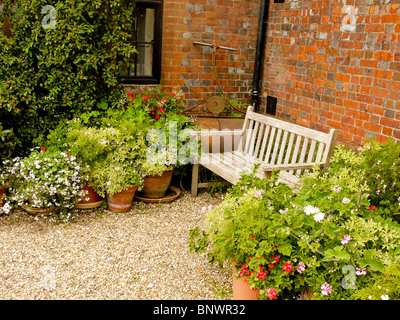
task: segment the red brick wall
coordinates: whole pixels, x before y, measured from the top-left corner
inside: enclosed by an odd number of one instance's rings
[[[338,128],[340,141],[355,145],[362,144],[365,138],[373,137],[379,141],[385,141],[390,136],[400,141],[400,90],[400,0],[390,0],[388,5],[383,5],[384,1],[374,0],[325,0],[321,1],[309,0],[298,1],[286,0],[284,4],[270,4],[270,10],[263,78],[263,94],[278,97],[277,116],[283,119],[309,127],[327,131],[331,128]]]
[[[238,51],[227,51],[219,49],[216,56],[216,62],[218,75],[222,88],[229,98],[234,98],[250,104],[250,93],[252,81],[259,12],[259,1],[245,0],[164,0],[162,63],[162,75],[161,84],[167,87],[180,86],[185,93],[188,107],[196,106],[210,92],[219,92],[219,88],[213,79],[211,48],[192,44],[194,41],[212,43],[217,45],[235,48]],[[205,110],[204,103],[194,110]]]

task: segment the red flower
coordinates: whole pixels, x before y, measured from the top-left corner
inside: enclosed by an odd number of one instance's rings
[[[377,207],[372,205],[372,206],[369,207],[369,210],[377,210]]]
[[[277,255],[272,255],[274,256],[270,257],[276,261],[271,263],[277,263],[281,260],[280,259]]]
[[[272,263],[268,266],[270,269],[274,268],[274,264]]]
[[[283,270],[289,273],[293,270],[293,265],[290,263],[285,263],[283,266]]]
[[[162,112],[164,111],[164,108],[158,108],[159,111]]]
[[[41,148],[41,150],[40,148],[41,152],[45,152],[46,150],[46,148]]]
[[[147,95],[142,97],[144,98],[142,99],[148,100],[149,98]]]
[[[263,280],[266,276],[268,274],[262,271],[260,271],[256,276],[260,279]]]
[[[155,118],[157,121],[160,117],[161,116],[157,114],[156,116],[155,114]]]
[[[130,92],[126,94],[133,100],[134,98],[133,99],[133,94]]]
[[[274,288],[270,288],[266,290],[268,291],[266,292],[268,297],[271,299],[275,299],[277,297],[277,293],[275,289]]]
[[[70,156],[71,153],[69,152],[65,153],[68,155],[66,156]]]
[[[165,103],[167,103],[167,99],[163,98],[165,99],[161,100]]]
[[[175,93],[171,93],[171,96],[175,96]]]
[[[253,235],[251,235],[250,238],[253,239],[256,237]]]

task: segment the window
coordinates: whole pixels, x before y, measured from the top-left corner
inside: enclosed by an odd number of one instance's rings
[[[120,74],[124,84],[156,84],[160,83],[161,73],[161,40],[162,18],[162,0],[138,0],[136,4],[135,17],[135,30],[132,31],[135,33],[135,45],[138,52],[128,65],[125,65]]]

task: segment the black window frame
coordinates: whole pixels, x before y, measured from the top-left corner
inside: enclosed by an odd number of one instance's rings
[[[163,0],[137,0],[136,4],[136,8],[140,7],[145,8],[151,8],[155,10],[154,32],[153,53],[152,76],[120,76],[123,84],[160,84],[161,80],[161,61],[162,39],[163,6]],[[132,31],[136,33],[136,39],[137,39],[137,16],[138,10],[135,10],[135,30]],[[135,40],[134,42],[137,47],[138,42]]]

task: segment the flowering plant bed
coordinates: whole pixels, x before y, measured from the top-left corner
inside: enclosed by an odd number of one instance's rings
[[[198,252],[206,252],[211,262],[218,262],[220,266],[235,260],[237,277],[246,278],[250,286],[259,292],[259,298],[263,299],[288,298],[299,297],[301,292],[308,292],[312,299],[396,299],[400,297],[400,227],[394,206],[390,204],[391,211],[386,210],[384,201],[374,202],[380,205],[371,205],[370,185],[381,171],[379,165],[375,166],[377,172],[364,175],[366,154],[371,149],[367,146],[358,154],[343,147],[337,147],[333,157],[330,170],[326,173],[319,172],[317,168],[312,172],[304,174],[298,183],[296,195],[288,186],[277,183],[276,171],[270,180],[261,180],[251,175],[242,177],[241,181],[231,189],[223,202],[218,206],[207,211],[206,228],[202,233],[198,227],[190,231],[190,248]],[[379,153],[376,162],[385,154]],[[392,146],[393,154],[397,146]],[[394,199],[396,204],[400,200]]]

